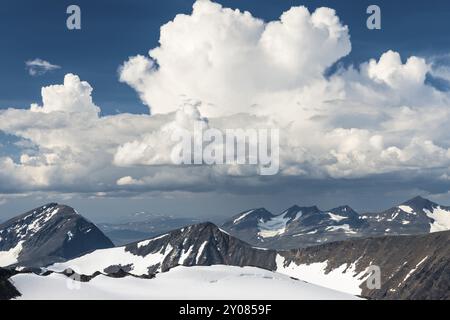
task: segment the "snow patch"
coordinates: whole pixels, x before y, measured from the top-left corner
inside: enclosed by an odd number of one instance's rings
[[[350,234],[354,234],[358,233],[351,229],[350,225],[346,224],[342,225],[336,226],[330,226],[326,228],[326,231],[337,231],[342,230],[346,233]]]
[[[342,216],[328,212],[327,214],[330,216],[331,220],[338,222],[342,221],[343,220],[347,219],[347,217]]]
[[[399,209],[407,213],[411,214],[415,214],[414,210],[409,206],[403,205],[397,207],[399,208]]]
[[[258,235],[263,238],[272,238],[285,233],[287,224],[290,219],[285,217],[285,213],[281,215],[277,216],[267,221],[259,221],[258,226],[259,230]]]
[[[233,224],[236,224],[246,217],[250,214],[256,210],[251,210],[249,211],[244,213],[233,221]]]
[[[163,234],[165,235],[158,236],[154,238],[142,241],[137,244],[138,249],[139,248],[144,247],[148,245],[152,242],[156,240],[161,239],[167,236],[169,234]]]
[[[438,206],[431,211],[426,209],[424,209],[424,211],[428,217],[432,219],[433,221],[430,225],[430,233],[431,233],[450,230],[450,211],[446,210],[439,206]]]
[[[202,254],[203,254],[203,252],[208,242],[209,241],[204,241],[206,242],[203,242],[198,251],[196,259],[196,263],[198,264]]]
[[[428,256],[427,256],[419,262],[405,277],[401,283],[400,283],[398,287],[399,287],[406,281],[410,278],[410,277],[420,266],[421,265],[428,259]]]
[[[13,264],[18,263],[18,258],[23,248],[23,242],[25,241],[21,241],[14,247],[7,251],[0,251],[0,267],[5,267]]]
[[[184,249],[179,259],[179,262],[177,262],[181,265],[183,265],[186,260],[190,255],[191,254],[194,247],[192,244],[186,252]]]

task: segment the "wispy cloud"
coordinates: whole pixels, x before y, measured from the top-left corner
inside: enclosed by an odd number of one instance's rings
[[[37,58],[33,60],[29,60],[25,62],[27,70],[31,76],[35,76],[42,75],[50,71],[51,71],[62,68],[58,65],[55,65],[45,60],[38,58]]]

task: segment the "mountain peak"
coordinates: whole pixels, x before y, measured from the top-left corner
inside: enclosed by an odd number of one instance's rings
[[[342,211],[348,211],[352,210],[355,211],[348,205],[344,205],[340,206],[334,209],[344,210]]]
[[[286,218],[296,219],[300,216],[304,216],[313,214],[321,212],[319,208],[316,206],[305,207],[301,207],[297,205],[295,205],[283,211],[278,217],[282,216]]]
[[[273,217],[273,214],[264,208],[260,208],[256,209],[253,209],[242,212],[236,215],[229,221],[224,225],[232,226],[236,225],[240,226],[244,226],[248,223],[252,223],[261,219],[263,220],[267,220]]]
[[[294,205],[290,207],[282,212],[279,216],[284,215],[282,216],[288,217],[292,216],[296,216],[297,214],[298,213],[302,211],[302,209],[301,207],[297,205]]]
[[[46,208],[55,207],[59,205],[59,204],[55,202],[51,202],[49,203],[48,203],[42,206],[41,208]]]
[[[358,214],[357,213],[353,208],[348,205],[343,205],[329,210],[327,211],[337,214],[339,214],[347,216]]]
[[[316,213],[321,212],[320,209],[316,206],[310,206],[308,207],[300,207],[298,208],[302,211],[303,215],[309,214],[313,214]]]
[[[420,196],[416,196],[411,199],[405,202],[410,202],[423,201],[427,201],[427,199],[419,195]]]
[[[0,250],[7,259],[0,260],[0,266],[20,265],[23,266],[42,266],[53,262],[72,258],[93,250],[113,247],[113,244],[95,225],[76,213],[74,209],[68,206],[55,203],[49,203],[11,219],[0,225],[0,236],[2,240],[0,243]]]
[[[219,231],[219,227],[213,223],[211,222],[203,222],[201,223],[195,224],[188,227],[189,228],[195,230],[200,230],[215,231]],[[182,228],[178,230],[184,230],[187,228]]]
[[[436,205],[436,204],[429,200],[420,196],[417,196],[403,203],[402,205],[404,205],[412,207],[414,209],[420,209],[432,207]]]

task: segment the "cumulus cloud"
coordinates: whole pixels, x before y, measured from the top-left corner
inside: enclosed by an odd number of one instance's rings
[[[323,78],[324,71],[338,60],[350,52],[351,46],[347,27],[341,24],[334,10],[322,7],[311,14],[306,7],[295,7],[282,14],[279,20],[266,23],[247,12],[225,8],[218,4],[208,1],[196,1],[191,15],[177,15],[175,19],[162,27],[160,37],[160,46],[150,50],[148,58],[140,55],[131,57],[120,69],[120,80],[127,83],[138,91],[143,102],[151,108],[152,114],[173,112],[185,98],[200,101],[199,110],[203,116],[220,116],[249,111],[254,107],[267,101],[267,95],[276,95],[309,84],[313,81]]]
[[[59,69],[62,67],[55,65],[45,60],[38,58],[35,59],[26,61],[25,64],[28,71],[31,76],[35,76],[42,75],[48,72]]]
[[[91,114],[95,116],[99,113],[100,109],[93,103],[91,95],[93,89],[86,81],[80,81],[78,76],[71,74],[67,74],[64,79],[64,83],[61,85],[54,85],[43,88],[41,93],[42,95],[43,105],[41,106],[34,104],[31,107],[31,111],[36,112],[50,113],[53,112],[61,112],[81,114]]]
[[[0,111],[0,130],[26,141],[27,146],[17,158],[6,156],[0,159],[0,178],[2,191],[55,190],[66,192],[140,192],[152,190],[204,192],[223,190],[231,192],[255,192],[272,185],[280,191],[293,185],[292,181],[353,179],[370,178],[390,173],[395,174],[421,175],[442,181],[450,162],[448,123],[450,119],[449,92],[438,90],[427,82],[427,75],[435,70],[433,63],[422,57],[402,57],[400,53],[389,51],[360,65],[339,69],[331,75],[325,76],[328,69],[351,51],[349,31],[332,9],[320,8],[313,12],[303,7],[294,7],[282,14],[279,20],[265,22],[246,12],[228,9],[209,1],[197,1],[190,15],[179,15],[161,28],[160,45],[150,51],[148,56],[133,56],[120,67],[120,80],[134,88],[151,111],[151,115],[121,114],[101,117],[92,97],[92,86],[71,74],[66,75],[63,84],[42,88],[42,105],[34,104],[28,109],[10,109]],[[174,166],[170,158],[175,143],[170,137],[179,130],[190,130],[196,125],[223,130],[237,128],[275,128],[280,130],[280,175],[264,178],[258,177],[256,167],[239,165],[217,166]]]

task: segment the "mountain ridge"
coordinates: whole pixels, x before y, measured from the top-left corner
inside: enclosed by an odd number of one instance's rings
[[[49,266],[40,270],[65,274],[75,273],[81,275],[88,281],[101,273],[112,276],[127,275],[149,278],[177,267],[224,265],[239,267],[254,267],[280,273],[305,281],[343,292],[372,299],[448,299],[450,275],[449,251],[450,231],[436,232],[418,235],[373,234],[360,239],[352,238],[339,241],[331,241],[318,245],[285,250],[273,250],[250,244],[211,222],[198,223],[161,234],[157,236],[118,247],[97,248],[90,251],[71,253],[74,258],[62,255],[61,246],[76,238],[90,233],[95,226],[77,214],[73,208],[51,203],[9,220],[1,226],[0,245],[7,249],[24,240],[23,248],[33,248],[23,256],[17,254],[17,263],[8,265],[13,267],[28,263],[34,257],[33,266]],[[361,223],[365,228],[366,219],[355,219],[356,212],[348,206],[341,206],[326,212],[314,207],[292,206],[276,216],[263,208],[245,211],[233,217],[232,223],[245,226],[244,230],[255,225],[260,235],[289,234],[291,226],[326,230],[331,227],[347,224],[353,228]],[[436,222],[430,216],[446,213],[445,208],[423,198],[415,198],[374,216],[378,223],[399,223],[395,218],[416,217],[432,221],[431,226]],[[381,288],[376,290],[370,289],[365,284],[371,266],[379,267],[381,274]],[[13,292],[7,276],[2,276],[1,283],[6,294]],[[48,237],[55,238],[45,250],[36,250],[36,245],[46,248]],[[28,271],[16,268],[19,274]],[[80,226],[79,221],[82,228],[75,230],[72,226]],[[68,220],[73,222],[66,229]],[[75,232],[69,237],[69,231]]]
[[[313,247],[279,251],[257,248],[231,236],[212,223],[203,223],[182,228],[160,236],[123,247],[100,250],[72,260],[50,266],[48,270],[59,272],[71,269],[88,276],[100,272],[105,274],[128,273],[137,276],[153,275],[166,272],[178,266],[190,267],[199,266],[225,265],[238,267],[249,266],[276,272],[301,280],[343,292],[371,299],[448,299],[450,284],[450,249],[447,244],[450,240],[450,231],[438,232],[424,235],[404,236],[381,236],[328,243]],[[373,266],[379,267],[381,284],[380,289],[368,289],[366,282],[369,268]]]
[[[422,197],[418,196],[384,211],[371,213],[359,213],[346,204],[329,210],[320,210],[317,206],[303,207],[295,205],[277,215],[275,215],[263,208],[257,210],[266,214],[262,219],[257,215],[250,214],[246,211],[234,216],[220,226],[231,234],[253,245],[274,249],[292,249],[317,245],[324,243],[356,238],[387,235],[418,234],[450,230],[450,207],[442,206]]]

